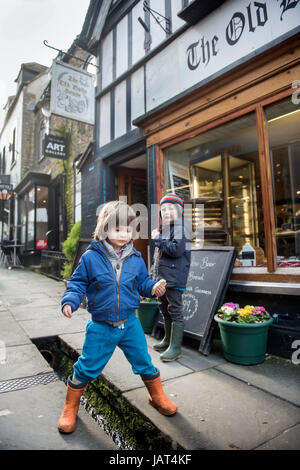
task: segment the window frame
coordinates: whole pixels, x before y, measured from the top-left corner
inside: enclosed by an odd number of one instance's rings
[[[272,187],[272,172],[270,150],[268,135],[267,122],[265,114],[265,108],[269,105],[284,100],[294,93],[296,89],[290,88],[272,95],[251,105],[245,106],[239,110],[216,119],[198,128],[176,137],[169,139],[162,143],[155,143],[156,155],[156,164],[157,182],[156,191],[158,204],[164,194],[166,178],[165,171],[165,157],[164,153],[167,148],[201,134],[209,130],[220,126],[252,112],[256,112],[256,119],[261,185],[262,191],[265,237],[265,243],[267,263],[267,268],[265,273],[255,273],[255,267],[250,269],[243,268],[244,274],[233,272],[232,279],[245,280],[253,280],[270,281],[277,277],[277,281],[283,280],[286,282],[287,276],[291,282],[300,281],[300,274],[291,274],[290,267],[277,269],[277,250],[275,228],[274,200],[273,191],[268,190]]]

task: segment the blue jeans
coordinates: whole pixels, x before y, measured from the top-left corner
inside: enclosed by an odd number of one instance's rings
[[[120,329],[103,322],[88,321],[86,328],[85,340],[81,355],[73,366],[75,378],[83,384],[87,384],[90,381],[95,379],[100,375],[118,345],[121,349],[130,363],[134,374],[140,374],[143,379],[150,379],[158,376],[159,372],[152,363],[152,360],[148,352],[146,338],[138,318],[132,313],[124,324],[124,329]]]

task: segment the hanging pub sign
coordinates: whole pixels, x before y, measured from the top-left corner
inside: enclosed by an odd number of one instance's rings
[[[62,63],[58,61],[54,60],[52,65],[51,86],[51,96],[50,109],[51,113],[71,119],[91,124],[94,124],[94,76],[82,70]]]
[[[43,152],[44,156],[61,159],[63,159],[63,160],[67,158],[67,142],[65,137],[58,136],[52,135],[47,135],[46,133],[44,141],[44,150]]]

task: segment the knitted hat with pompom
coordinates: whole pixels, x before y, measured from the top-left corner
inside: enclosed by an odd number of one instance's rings
[[[175,194],[169,193],[162,198],[160,202],[160,206],[165,203],[171,203],[176,205],[179,209],[181,214],[183,214],[183,210],[184,206],[183,200],[178,196]]]

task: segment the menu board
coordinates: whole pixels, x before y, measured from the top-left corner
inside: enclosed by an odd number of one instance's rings
[[[228,286],[237,253],[235,247],[220,247],[213,246],[201,248],[192,248],[191,253],[191,262],[186,291],[183,295],[183,310],[185,326],[184,333],[188,336],[200,340],[199,351],[206,355],[209,355],[212,334],[214,326],[214,315],[223,303]],[[157,326],[163,326],[162,317],[160,315]]]

